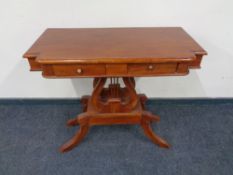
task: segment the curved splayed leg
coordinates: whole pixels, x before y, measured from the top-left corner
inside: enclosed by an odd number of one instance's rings
[[[75,126],[79,124],[78,120],[76,119],[78,118],[73,118],[75,119],[69,119],[67,122],[67,126]]]
[[[149,113],[145,112],[142,117],[141,126],[143,129],[146,136],[153,142],[161,147],[165,148],[169,148],[170,146],[167,142],[158,136],[154,133],[151,127],[151,122],[154,121],[158,121],[158,118]],[[153,120],[151,117],[153,116]]]
[[[77,144],[79,144],[86,135],[88,132],[89,131],[88,118],[90,117],[84,114],[82,114],[78,116],[77,120],[79,120],[80,126],[79,130],[76,133],[70,140],[61,146],[60,150],[61,152],[65,152],[70,150],[74,148]]]

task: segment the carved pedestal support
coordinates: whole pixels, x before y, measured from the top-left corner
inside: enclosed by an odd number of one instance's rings
[[[140,124],[144,131],[145,135],[155,143],[161,147],[169,148],[169,144],[164,140],[155,134],[152,130],[151,126],[151,122],[157,122],[160,120],[159,116],[154,115],[150,112],[145,110],[145,104],[147,97],[143,94],[136,95],[135,87],[135,83],[134,78],[128,77],[122,77],[125,87],[120,87],[118,78],[110,78],[110,82],[108,88],[104,87],[108,78],[94,78],[93,85],[94,89],[91,96],[83,96],[81,100],[83,107],[83,113],[79,114],[76,118],[70,119],[67,123],[68,126],[74,126],[79,125],[80,127],[76,134],[66,143],[60,148],[60,152],[65,152],[70,150],[76,146],[84,138],[88,131],[91,126],[96,125],[128,124]]]

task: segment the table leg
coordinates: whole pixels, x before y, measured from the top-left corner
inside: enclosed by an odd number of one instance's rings
[[[154,122],[158,122],[160,119],[159,117],[152,114],[150,112],[144,111],[142,115],[141,126],[143,129],[146,136],[154,143],[160,146],[161,147],[165,148],[169,148],[170,146],[167,142],[158,136],[154,133],[151,127],[151,122],[156,121]]]
[[[89,117],[86,113],[83,113],[79,115],[76,120],[77,120],[79,124],[80,122],[80,127],[79,129],[73,137],[67,142],[63,145],[61,146],[60,151],[62,152],[66,152],[72,149],[81,142],[81,140],[85,137],[89,130],[89,125],[88,121]]]
[[[122,77],[125,87],[121,88],[117,78],[111,78],[110,83],[108,88],[105,87],[105,85],[107,78],[95,78],[93,82],[94,89],[91,96],[86,96],[82,97],[81,102],[84,112],[74,119],[70,119],[67,123],[68,126],[74,126],[79,125],[80,127],[74,136],[66,143],[61,147],[60,151],[65,152],[70,150],[80,143],[81,141],[86,135],[90,127],[94,125],[101,125],[124,124],[140,124],[143,129],[146,136],[154,143],[162,147],[167,148],[171,147],[167,142],[158,136],[154,133],[151,127],[151,122],[158,122],[160,119],[158,115],[154,115],[150,112],[145,110],[145,104],[147,97],[143,94],[137,94],[135,90],[135,83],[134,78],[130,77]]]

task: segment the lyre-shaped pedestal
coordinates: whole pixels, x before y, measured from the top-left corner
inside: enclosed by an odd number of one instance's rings
[[[108,88],[104,87],[108,78],[94,78],[93,85],[94,89],[91,96],[86,96],[82,97],[81,102],[83,106],[83,113],[79,114],[76,118],[69,120],[67,123],[68,126],[74,126],[79,125],[80,127],[76,134],[66,143],[61,147],[60,151],[63,152],[68,151],[75,147],[85,136],[88,132],[89,128],[94,125],[101,125],[124,124],[140,124],[143,129],[146,136],[150,139],[156,144],[160,146],[165,148],[169,148],[169,144],[164,140],[155,134],[152,130],[151,126],[151,122],[157,122],[160,120],[159,116],[154,115],[148,111],[145,110],[145,104],[147,97],[143,94],[137,94],[135,90],[135,83],[134,78],[130,77],[122,77],[125,87],[121,87],[118,78],[110,78],[110,82]]]

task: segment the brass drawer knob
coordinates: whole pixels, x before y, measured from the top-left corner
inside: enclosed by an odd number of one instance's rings
[[[154,65],[148,65],[148,69],[151,70],[155,69],[154,68]]]
[[[82,74],[83,72],[84,71],[80,68],[78,68],[77,71],[78,74]]]

